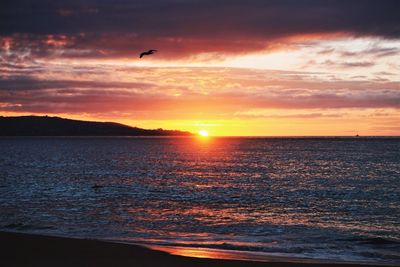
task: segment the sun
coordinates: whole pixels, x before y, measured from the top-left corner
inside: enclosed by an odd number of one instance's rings
[[[207,137],[209,135],[208,132],[209,131],[204,130],[200,130],[198,133],[199,135],[203,137]]]

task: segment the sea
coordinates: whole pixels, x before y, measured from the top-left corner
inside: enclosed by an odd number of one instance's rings
[[[0,142],[0,231],[17,232],[81,238],[89,238],[147,245],[212,249],[296,258],[391,264],[400,264],[400,138],[392,137],[216,137],[203,138],[197,137],[1,137]]]

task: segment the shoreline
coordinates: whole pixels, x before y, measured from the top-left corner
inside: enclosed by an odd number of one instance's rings
[[[249,267],[258,266],[284,267],[317,266],[330,267],[393,266],[397,265],[383,264],[343,262],[335,262],[322,260],[302,259],[298,260],[284,257],[264,256],[257,258],[255,254],[253,258],[248,255],[245,257],[239,253],[231,252],[222,252],[226,254],[221,254],[221,250],[193,248],[184,248],[187,250],[203,253],[202,257],[196,256],[190,253],[184,256],[180,253],[174,253],[171,249],[166,246],[152,246],[131,244],[90,239],[82,239],[62,237],[47,236],[12,232],[0,232],[0,248],[3,255],[0,260],[1,266],[39,266],[43,267],[50,266],[133,266],[196,266],[200,267],[211,266]],[[211,251],[215,255],[210,255]]]
[[[233,260],[259,262],[282,262],[289,263],[328,264],[348,264],[357,265],[364,264],[368,266],[376,265],[379,266],[394,266],[387,263],[383,263],[368,261],[357,261],[334,259],[324,259],[295,256],[295,257],[284,255],[278,255],[282,253],[270,253],[254,251],[248,251],[232,250],[198,247],[183,247],[179,246],[157,245],[137,244],[137,245],[146,247],[158,251],[163,251],[173,255],[188,257],[216,259]]]

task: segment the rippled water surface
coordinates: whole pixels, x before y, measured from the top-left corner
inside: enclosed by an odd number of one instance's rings
[[[0,230],[110,239],[132,242],[264,252],[269,254],[302,257],[400,263],[400,138],[394,138],[118,138],[0,138]]]

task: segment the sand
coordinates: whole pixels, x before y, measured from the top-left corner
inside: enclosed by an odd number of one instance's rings
[[[229,260],[178,256],[136,245],[124,244],[85,239],[77,239],[58,237],[54,237],[16,233],[0,232],[0,266],[4,267],[11,266],[39,266],[43,267],[50,266],[72,266],[76,267],[85,266],[94,266],[98,267],[107,266],[149,266],[179,267],[182,266],[190,267],[211,266],[247,267],[256,266],[278,266],[282,267],[291,266],[321,266],[328,267],[333,266],[340,267],[373,266],[371,265],[328,263],[308,263],[276,262],[276,259],[271,258],[271,262],[261,262],[238,260]]]

